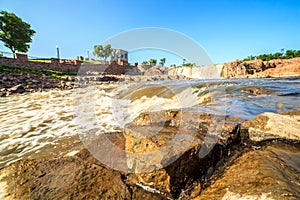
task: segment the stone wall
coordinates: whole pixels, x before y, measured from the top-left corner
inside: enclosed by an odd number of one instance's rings
[[[114,62],[111,63],[110,63],[108,67],[105,69],[105,73],[109,74],[113,74],[117,75],[121,74],[125,74],[127,73],[134,68],[137,68],[128,64],[126,65],[127,64],[120,65],[118,63]]]
[[[56,58],[51,58],[51,62],[50,63],[40,62],[29,61],[26,54],[16,54],[16,59],[3,57],[0,57],[0,65],[4,65],[22,67],[26,67],[37,70],[54,70],[66,72],[73,72],[77,73],[81,67],[82,68],[80,74],[83,71],[88,71],[97,72],[105,74],[111,74],[116,75],[125,74],[131,70],[138,67],[129,65],[128,63],[122,63],[122,65],[115,61],[112,62],[108,65],[101,64],[91,65],[82,65],[82,67],[81,66],[81,62],[77,60],[60,60]]]
[[[25,67],[37,70],[43,70],[41,69],[48,70],[54,70],[66,72],[78,72],[79,69],[81,65],[81,63],[76,60],[68,61],[60,60],[55,58],[51,58],[51,62],[50,63],[40,62],[29,61],[27,55],[25,54],[16,54],[16,58],[14,59],[15,58],[0,57],[0,65],[4,65],[20,67]]]
[[[135,69],[135,68],[138,69],[137,67],[129,65],[130,64],[124,65],[120,65],[116,62],[114,61],[109,64],[83,64],[80,69],[78,73],[78,75],[85,75],[89,73],[103,74],[107,74],[116,75],[126,74],[131,73],[129,72]]]

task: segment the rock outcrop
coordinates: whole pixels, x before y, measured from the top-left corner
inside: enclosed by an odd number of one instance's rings
[[[6,199],[127,199],[221,199],[244,198],[296,199],[300,197],[299,190],[299,152],[299,111],[290,112],[281,114],[264,113],[247,122],[233,117],[191,112],[179,110],[170,110],[157,112],[140,114],[134,121],[126,125],[123,133],[108,133],[96,136],[91,139],[91,143],[86,145],[76,144],[61,153],[40,156],[36,155],[32,159],[27,158],[16,162],[0,170],[0,197]],[[108,143],[116,145],[119,150],[113,153],[122,153],[118,157],[124,160],[114,160],[125,167],[123,172],[115,170],[97,160],[88,150],[104,145],[103,152],[97,152],[108,159],[113,160],[106,147]],[[260,144],[261,140],[279,139],[284,139],[286,143],[271,142],[267,145]],[[103,143],[103,136],[108,141]],[[288,144],[293,141],[293,145]],[[240,156],[244,151],[244,155]]]
[[[258,142],[266,140],[278,139],[293,140],[300,140],[300,114],[299,110],[294,112],[290,112],[285,114],[280,114],[272,113],[268,112],[260,114],[253,119],[246,122],[241,125],[241,134],[242,140],[246,141],[249,140],[253,142]]]
[[[225,63],[222,70],[221,76],[225,78],[255,78],[278,77],[300,76],[300,58],[294,58],[292,59],[278,59],[267,61],[256,60],[243,62],[238,60],[236,61]]]
[[[149,114],[142,114],[133,122],[127,125],[123,136],[119,132],[112,142],[122,148],[127,155],[125,164],[130,171],[139,173],[118,172],[104,165],[97,160],[85,149],[72,149],[71,152],[54,158],[37,158],[18,161],[0,171],[1,182],[5,183],[6,197],[14,199],[22,198],[35,199],[43,198],[54,199],[69,198],[84,199],[101,199],[105,198],[120,199],[172,199],[187,196],[195,197],[201,194],[203,182],[211,176],[215,168],[224,163],[226,158],[235,153],[230,148],[239,142],[236,130],[238,119],[195,113],[187,113],[179,111],[167,111]],[[92,145],[103,144],[95,138]],[[217,127],[213,125],[217,121],[221,126]],[[104,136],[112,138],[111,134]],[[150,155],[147,159],[144,155]],[[217,135],[215,131],[220,131]]]
[[[167,75],[168,73],[168,69],[165,67],[158,66],[144,65],[139,65],[138,67],[142,73],[143,75],[148,76],[156,76]]]
[[[221,178],[216,181],[199,196],[194,200],[204,200],[208,199],[221,200],[250,199],[262,199],[274,200],[280,199],[291,200],[300,198],[299,174],[300,166],[300,145],[277,144],[273,144],[263,148],[260,150],[252,150],[244,154],[233,162],[233,163],[225,172]]]
[[[131,166],[133,172],[139,172],[128,176],[133,183],[147,186],[159,191],[169,198],[176,198],[186,196],[196,196],[200,194],[203,182],[211,176],[216,166],[224,161],[224,159],[232,153],[229,149],[237,143],[239,139],[236,129],[239,120],[232,118],[227,118],[223,116],[215,116],[211,115],[178,111],[168,111],[162,112],[141,114],[133,123],[127,125],[124,132],[126,153],[133,154],[129,159],[130,163],[135,163]],[[220,124],[216,126],[215,123]]]
[[[1,176],[0,185],[2,185],[5,192],[1,191],[3,199],[117,199],[121,200],[126,199],[163,199],[161,195],[149,192],[148,192],[137,185],[131,185],[126,183],[126,176],[119,172],[106,167],[93,157],[91,155],[85,148],[80,150],[76,150],[74,154],[67,155],[59,157],[47,159],[28,159],[19,161],[0,171]]]

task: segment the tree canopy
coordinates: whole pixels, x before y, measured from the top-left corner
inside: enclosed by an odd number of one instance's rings
[[[17,51],[22,52],[26,52],[29,50],[33,35],[36,33],[32,28],[31,30],[31,25],[25,22],[20,18],[13,13],[9,13],[5,11],[1,11],[0,14],[0,40],[4,43],[4,47],[5,46],[11,50],[14,55]]]
[[[162,60],[161,58],[159,64],[163,67],[166,61],[166,58],[162,58]]]
[[[189,67],[197,65],[194,63],[185,63],[181,65],[184,66],[189,66]]]
[[[107,58],[112,55],[113,51],[110,44],[108,44],[104,46],[100,45],[94,45],[94,49],[93,54],[100,58],[104,58],[104,62],[106,63]]]
[[[149,60],[150,65],[155,66],[157,64],[157,60],[152,58]]]
[[[242,60],[245,61],[255,60],[258,59],[264,61],[268,61],[274,59],[287,59],[291,58],[300,57],[300,50],[286,50],[284,54],[284,52],[282,48],[281,52],[277,52],[273,54],[262,54],[257,56],[253,56],[251,55],[244,59]]]

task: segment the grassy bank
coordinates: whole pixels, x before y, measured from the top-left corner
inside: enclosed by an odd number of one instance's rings
[[[41,76],[44,74],[45,75],[55,78],[63,78],[67,76],[73,76],[77,75],[77,73],[71,72],[64,72],[53,70],[37,70],[25,67],[18,67],[12,66],[0,65],[0,73],[13,74],[22,74],[20,73],[27,74],[25,73],[35,74]]]

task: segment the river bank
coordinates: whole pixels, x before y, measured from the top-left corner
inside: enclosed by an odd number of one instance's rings
[[[87,85],[93,82],[97,84],[108,84],[118,82],[132,82],[151,81],[174,80],[191,80],[183,75],[176,75],[174,76],[168,75],[166,70],[158,66],[154,66],[148,71],[144,71],[142,76],[139,71],[131,75],[131,71],[124,75],[116,75],[104,74],[97,72],[88,72],[85,74],[81,74],[64,72],[51,70],[35,70],[28,68],[24,67],[20,67],[6,66],[0,65],[0,97],[6,97],[11,95],[20,94],[26,94],[35,92],[39,92],[53,90],[70,90],[77,86],[82,84]]]
[[[23,67],[4,66],[0,66],[0,97],[5,97],[16,94],[26,94],[35,92],[39,92],[53,90],[71,90],[77,84],[75,78],[78,73],[72,73],[64,72],[49,70],[34,70],[29,68]],[[110,75],[105,76],[99,76],[94,78],[99,82],[104,82],[108,84],[119,80],[119,76]],[[86,81],[90,81],[88,78]]]
[[[0,97],[5,97],[14,94],[21,94],[26,93],[39,92],[51,89],[72,89],[74,85],[74,73],[70,73],[48,70],[36,70],[24,67],[17,67],[0,65]]]

